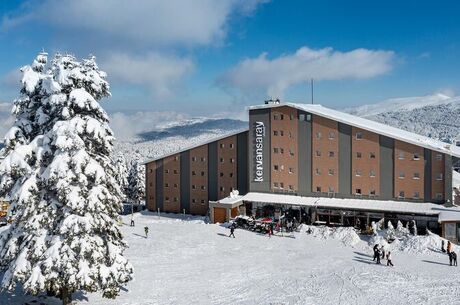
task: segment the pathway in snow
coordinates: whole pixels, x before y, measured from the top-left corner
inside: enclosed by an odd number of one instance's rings
[[[135,268],[135,278],[115,301],[101,298],[98,294],[80,295],[77,304],[128,304],[132,305],[163,304],[400,304],[459,304],[460,290],[460,268],[449,267],[447,256],[438,253],[413,255],[405,253],[393,253],[394,268],[373,264],[370,249],[362,243],[350,248],[335,239],[324,240],[301,233],[296,233],[291,237],[272,237],[242,230],[235,230],[236,239],[227,237],[229,230],[218,225],[208,225],[197,219],[180,220],[147,213],[136,217],[136,227],[123,226],[123,231],[130,246],[126,253]],[[18,297],[3,293],[0,297],[0,304],[22,304],[24,297]],[[149,226],[151,235],[147,238],[143,237],[145,224]]]

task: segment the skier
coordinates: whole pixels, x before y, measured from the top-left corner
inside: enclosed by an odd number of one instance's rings
[[[452,250],[452,245],[450,241],[448,241],[447,246],[447,253],[450,254]]]
[[[381,253],[382,253],[381,258],[384,259],[385,257],[385,250],[383,244],[380,249]]]
[[[146,226],[144,228],[146,239],[148,236],[149,228]]]
[[[229,237],[232,237],[232,235],[234,239],[235,238],[234,231],[235,229],[233,225],[230,227],[230,233]]]
[[[390,250],[387,255],[387,266],[392,266],[392,267],[394,266],[392,262],[392,258]]]
[[[452,257],[452,262],[453,266],[457,266],[457,256],[456,252],[452,251],[450,256]]]
[[[377,252],[379,245],[377,244],[375,244],[373,248],[374,254],[373,261],[375,261],[377,257]]]

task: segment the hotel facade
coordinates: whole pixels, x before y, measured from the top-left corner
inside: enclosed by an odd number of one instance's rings
[[[311,207],[316,206],[315,219],[325,219],[324,214],[335,215],[334,210],[342,210],[340,219],[343,223],[344,211],[355,211],[354,218],[358,217],[356,211],[367,212],[367,222],[372,213],[415,215],[424,221],[426,226],[430,227],[429,222],[436,222],[435,214],[420,212],[420,208],[429,206],[431,211],[434,205],[452,205],[452,165],[460,156],[459,147],[318,105],[270,102],[263,105],[249,107],[249,128],[187,149],[146,162],[146,206],[152,211],[209,215],[213,221],[222,221],[241,213],[253,213],[265,205],[272,205],[287,208],[297,207],[311,214]],[[232,190],[238,190],[239,195],[232,199],[227,198]],[[324,202],[324,210],[317,202]]]

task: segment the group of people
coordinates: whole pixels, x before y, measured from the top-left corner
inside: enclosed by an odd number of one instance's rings
[[[373,248],[374,254],[373,261],[376,261],[376,264],[381,264],[381,259],[387,259],[387,266],[394,266],[392,262],[392,256],[390,251],[386,252],[385,253],[385,249],[383,245],[379,246],[379,244],[375,244]]]
[[[445,243],[443,239],[442,242],[441,249],[444,254],[446,251],[449,257],[449,265],[452,266],[457,266],[457,256],[456,252],[452,250],[452,244],[449,240],[447,243],[447,249],[444,248]]]

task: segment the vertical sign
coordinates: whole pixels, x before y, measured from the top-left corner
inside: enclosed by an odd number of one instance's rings
[[[255,135],[255,144],[254,148],[255,154],[254,153],[255,159],[255,169],[254,182],[263,182],[263,147],[264,143],[263,140],[265,136],[265,127],[263,122],[257,121],[254,126],[255,130],[254,129]]]

